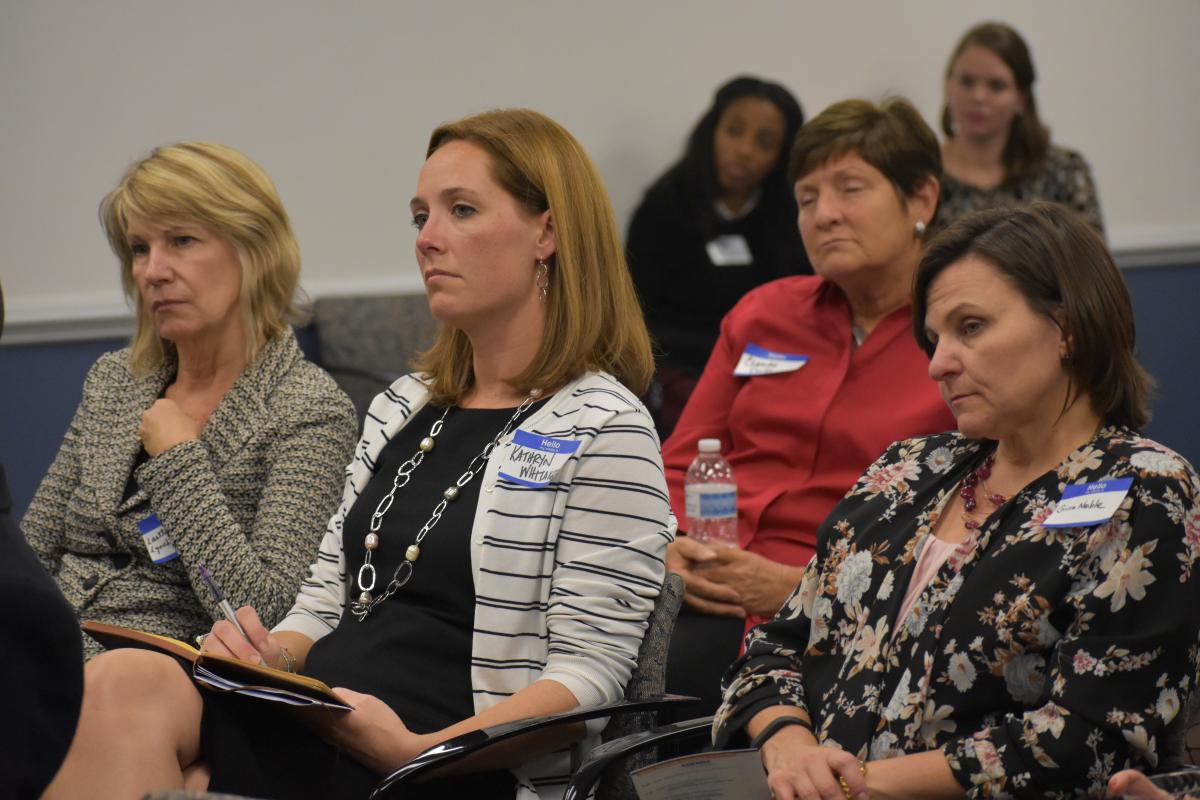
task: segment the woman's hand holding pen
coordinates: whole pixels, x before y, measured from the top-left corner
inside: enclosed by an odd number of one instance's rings
[[[236,619],[246,633],[244,637],[232,622],[223,619],[215,622],[210,633],[204,640],[203,651],[232,657],[253,663],[260,663],[281,669],[286,668],[281,653],[281,646],[263,625],[254,608],[246,605],[236,610]]]

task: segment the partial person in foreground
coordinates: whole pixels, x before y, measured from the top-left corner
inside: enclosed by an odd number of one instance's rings
[[[1008,25],[989,21],[972,28],[961,38],[947,65],[941,127],[946,137],[943,147],[944,174],[939,222],[944,226],[967,212],[998,206],[1027,203],[1040,200],[1062,203],[1079,215],[1103,235],[1103,224],[1096,186],[1087,162],[1080,153],[1051,143],[1049,131],[1041,121],[1034,93],[1035,72],[1030,51],[1020,34]]]
[[[738,548],[710,547],[682,536],[668,550],[668,567],[685,578],[687,606],[677,623],[668,664],[668,689],[704,698],[688,715],[712,713],[720,702],[719,679],[737,654],[746,628],[773,616],[791,592],[812,555],[818,526],[873,459],[896,438],[948,430],[955,422],[927,377],[928,359],[910,339],[910,287],[938,202],[939,152],[936,137],[910,103],[895,98],[878,106],[858,99],[835,103],[802,127],[791,149],[789,178],[799,205],[799,228],[817,275],[782,278],[749,292],[722,321],[720,338],[673,435],[664,443],[663,454],[675,515],[685,520],[684,477],[701,438],[718,438],[738,480]],[[756,348],[776,354],[775,358],[751,359]]]
[[[335,687],[355,710],[344,715],[290,716],[261,701],[198,692],[188,675],[167,656],[132,650],[108,652],[89,663],[81,730],[50,797],[77,797],[82,789],[134,796],[150,787],[192,785],[273,798],[364,798],[383,775],[441,740],[481,727],[620,699],[665,575],[663,558],[674,528],[653,424],[638,398],[653,372],[650,343],[627,270],[608,197],[594,166],[575,139],[555,122],[530,110],[503,110],[472,117],[435,129],[411,204],[418,262],[440,335],[411,373],[375,399],[337,511],[291,612],[270,632],[249,607],[237,611],[249,642],[228,621],[215,624],[204,649],[302,672]],[[563,750],[509,773],[489,773],[427,788],[420,797],[554,797],[568,772],[572,754]]]
[[[327,374],[304,358],[288,323],[295,315],[301,257],[287,215],[269,176],[245,155],[224,145],[191,141],[158,149],[132,166],[100,205],[101,222],[121,266],[122,283],[136,313],[136,330],[130,347],[101,356],[85,380],[82,399],[57,455],[21,522],[22,532],[81,617],[187,640],[207,630],[221,615],[198,571],[205,564],[230,594],[257,607],[265,620],[278,621],[290,605],[323,530],[320,519],[336,506],[344,465],[351,455],[356,431],[353,407]],[[85,638],[85,657],[96,655],[99,645]]]
[[[801,105],[782,85],[749,76],[739,76],[722,85],[689,137],[683,157],[649,187],[631,219],[626,242],[630,268],[656,349],[660,352],[650,404],[661,437],[668,437],[701,373],[718,336],[721,319],[747,291],[773,279],[812,271],[796,228],[796,207],[787,175],[787,151],[803,121]]]
[[[918,270],[914,291],[913,333],[931,358],[929,370],[958,421],[959,432],[897,442],[872,465],[822,525],[816,553],[797,589],[775,620],[750,632],[745,656],[731,668],[714,729],[716,743],[757,742],[776,798],[857,796],[1054,798],[1103,793],[1110,773],[1123,768],[1167,770],[1181,761],[1185,713],[1195,682],[1200,624],[1200,481],[1187,460],[1141,435],[1151,382],[1134,356],[1134,323],[1128,293],[1103,243],[1093,230],[1061,205],[982,211],[963,218],[932,243]]]
[[[3,724],[0,728],[0,788],[5,796],[17,798],[37,798],[53,778],[67,752],[77,724],[83,692],[82,648],[74,613],[23,538],[12,516],[12,498],[9,492],[4,466],[0,463],[0,607],[9,610],[0,626],[0,685],[4,685]],[[0,332],[4,322],[4,298],[0,287]]]

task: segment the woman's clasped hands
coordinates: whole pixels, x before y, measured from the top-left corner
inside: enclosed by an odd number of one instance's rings
[[[702,613],[736,617],[757,616],[767,618],[774,616],[798,583],[801,570],[774,562],[755,553],[727,545],[708,545],[686,536],[679,536],[667,549],[667,569],[682,576],[685,583],[685,602]]]
[[[761,752],[769,787],[775,800],[865,800],[869,797],[865,774],[858,759],[849,753],[837,747],[819,745],[810,731],[798,725],[783,728],[764,743]]]

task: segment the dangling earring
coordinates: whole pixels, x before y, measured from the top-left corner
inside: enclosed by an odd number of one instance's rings
[[[549,267],[546,261],[538,259],[536,267],[535,284],[540,292],[541,299],[544,301],[548,295],[548,289],[550,284],[549,273]]]
[[[915,222],[914,229],[916,238],[921,239],[924,237],[927,227],[925,221],[919,220]]]

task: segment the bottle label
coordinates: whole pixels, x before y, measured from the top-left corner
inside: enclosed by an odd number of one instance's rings
[[[737,492],[735,486],[724,484],[699,484],[685,487],[685,497],[686,515],[689,519],[704,520],[731,519],[736,517]]]

